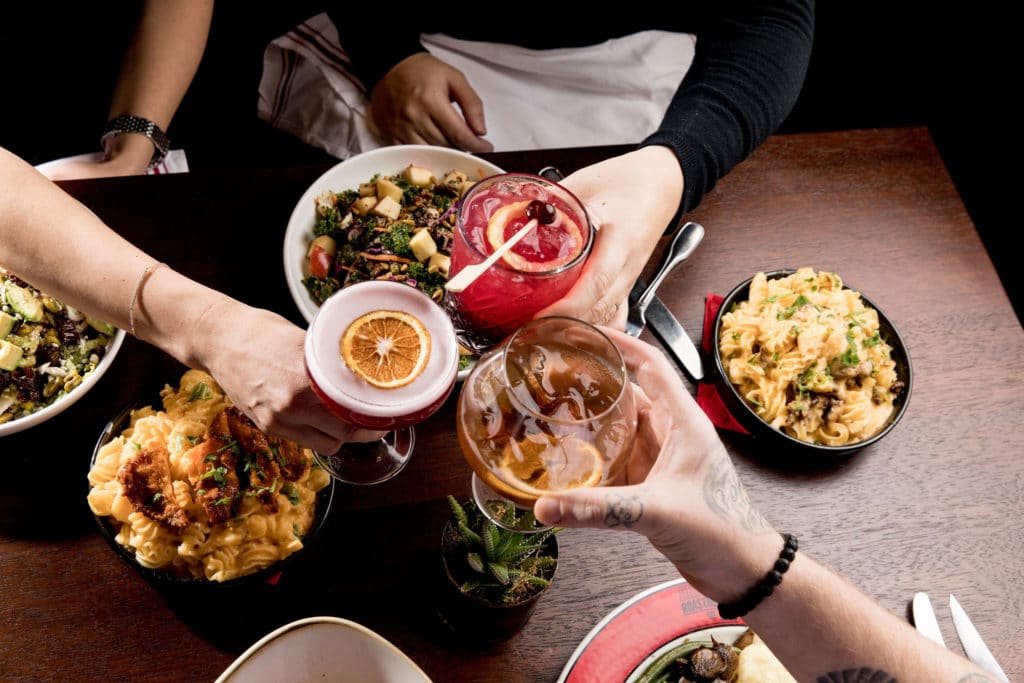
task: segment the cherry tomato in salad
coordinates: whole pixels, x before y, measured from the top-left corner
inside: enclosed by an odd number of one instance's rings
[[[331,237],[326,235],[322,235],[315,238],[311,243],[307,254],[310,274],[319,278],[326,278],[330,274],[334,259],[337,252],[337,246],[336,241]]]

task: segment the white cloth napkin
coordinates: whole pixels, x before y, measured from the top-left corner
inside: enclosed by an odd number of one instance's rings
[[[517,46],[460,40],[441,34],[423,34],[420,40],[430,53],[463,72],[484,103],[488,139],[497,151],[636,143],[657,129],[671,99],[692,62],[696,40],[693,35],[660,31],[646,31],[586,47],[531,51]],[[342,159],[381,146],[368,117],[368,101],[363,84],[347,68],[350,63],[328,14],[319,14],[271,42],[265,51],[262,77],[259,88],[258,114],[262,120]]]

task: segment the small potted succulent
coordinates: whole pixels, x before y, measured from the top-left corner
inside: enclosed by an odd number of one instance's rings
[[[447,626],[462,636],[484,641],[498,641],[506,639],[522,629],[531,617],[540,597],[553,579],[558,559],[557,528],[533,534],[524,534],[503,529],[486,518],[472,501],[458,501],[450,494],[447,499],[451,510],[451,517],[445,527],[442,538],[442,563],[444,573],[439,615]],[[510,518],[518,513],[510,506],[506,513]]]

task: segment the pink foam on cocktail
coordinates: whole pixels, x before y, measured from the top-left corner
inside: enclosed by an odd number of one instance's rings
[[[367,428],[387,429],[419,423],[438,409],[454,387],[458,366],[458,348],[454,328],[449,317],[434,301],[412,286],[390,281],[370,281],[352,285],[337,292],[325,301],[308,329],[305,342],[306,369],[315,392],[329,409],[344,420]],[[340,352],[340,341],[347,327],[360,316],[375,310],[403,311],[418,318],[430,333],[431,343],[430,357],[422,373],[408,385],[392,389],[383,389],[372,386],[348,368]]]

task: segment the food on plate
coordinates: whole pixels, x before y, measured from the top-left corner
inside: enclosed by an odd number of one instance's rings
[[[161,392],[162,410],[148,406],[132,411],[129,425],[98,450],[88,476],[91,487],[87,500],[95,515],[109,518],[117,543],[128,550],[142,566],[187,578],[222,582],[257,572],[301,549],[316,515],[317,493],[331,482],[328,474],[317,466],[311,452],[295,443],[265,434],[229,400],[210,375],[191,369],[183,374],[178,387],[165,386]]]
[[[736,674],[736,683],[796,683],[796,680],[775,656],[763,641],[754,632],[748,632],[750,642],[741,648]]]
[[[306,276],[302,282],[318,305],[340,288],[365,280],[388,280],[402,282],[421,289],[436,302],[441,303],[450,264],[450,253],[457,201],[473,183],[464,173],[452,170],[438,177],[432,170],[411,165],[392,175],[376,175],[355,188],[324,192],[315,198],[317,218],[307,253]]]
[[[732,644],[717,641],[713,635],[707,640],[685,640],[659,657],[636,679],[637,683],[795,683],[795,679],[754,632],[748,629]]]
[[[4,269],[0,267],[0,424],[30,415],[50,405],[79,386],[88,375],[94,371],[108,350],[117,329],[107,323],[94,319],[40,291]]]
[[[878,312],[863,302],[859,293],[843,286],[842,279],[834,272],[818,272],[805,266],[787,276],[770,280],[761,271],[751,281],[748,299],[737,304],[722,316],[718,344],[720,356],[729,380],[765,422],[802,441],[836,447],[866,440],[883,429],[894,409],[894,401],[902,389],[890,344],[880,333]]]

